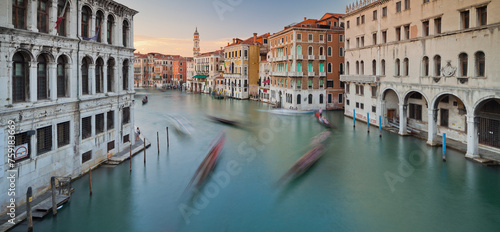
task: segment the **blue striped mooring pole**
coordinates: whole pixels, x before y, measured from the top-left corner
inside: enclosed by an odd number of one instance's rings
[[[367,113],[367,127],[368,127],[367,131],[369,134],[370,130],[370,120],[369,113]]]
[[[443,149],[442,154],[443,152],[442,156],[443,162],[446,162],[446,133],[443,133],[443,147],[442,147]]]
[[[354,121],[353,127],[355,127],[356,118],[355,109],[353,111],[353,123]]]
[[[382,137],[381,130],[382,132],[382,120],[380,115],[379,118],[379,137]]]

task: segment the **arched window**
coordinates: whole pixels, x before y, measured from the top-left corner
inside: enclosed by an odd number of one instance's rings
[[[96,18],[95,33],[96,31],[97,37],[97,42],[102,42],[101,35],[103,33],[102,29],[102,25],[104,17],[104,15],[102,11],[97,11]]]
[[[63,0],[58,0],[57,11],[57,17],[62,17],[60,22],[57,28],[58,35],[61,36],[67,36],[66,32],[67,28],[67,16],[69,13],[69,1]],[[64,9],[64,14],[62,13],[63,11]]]
[[[422,61],[422,68],[423,66],[422,75],[425,76],[429,76],[429,58],[426,56],[425,55]]]
[[[82,76],[82,94],[84,95],[88,95],[89,93],[89,66],[90,62],[89,62],[88,58],[84,58],[82,62],[82,68],[81,66]]]
[[[89,38],[90,36],[89,37],[91,15],[92,15],[90,8],[88,6],[84,6],[82,9],[81,28],[81,36],[84,37]]]
[[[385,73],[386,67],[385,69],[386,66],[385,61],[383,58],[381,61],[381,71],[380,69],[381,73],[379,74],[383,75],[387,74]]]
[[[359,61],[356,61],[356,75],[359,75]]]
[[[319,99],[319,103],[322,104],[323,104],[323,94],[320,94]]]
[[[313,98],[312,94],[309,94],[308,97],[308,103],[311,104],[313,103]]]
[[[398,59],[396,59],[395,64],[395,76],[400,76],[401,72],[400,74],[400,60]]]
[[[48,71],[47,67],[48,61],[45,55],[40,55],[37,60],[38,64],[37,65],[37,99],[39,100],[43,100],[48,99]]]
[[[107,40],[108,44],[113,44],[113,38],[112,40],[113,35],[114,19],[115,18],[111,15],[108,15],[107,26]]]
[[[332,55],[332,47],[328,47],[327,53],[330,58]]]
[[[129,68],[129,64],[128,60],[125,60],[123,63],[122,71],[123,75],[123,90],[128,90]]]
[[[298,62],[297,65],[297,72],[302,72],[302,66],[301,68],[302,64],[303,63]]]
[[[361,75],[364,75],[364,61],[361,61],[360,64],[360,69]]]
[[[67,63],[65,58],[62,56],[60,56],[57,61],[57,96],[58,98],[67,97],[67,84],[66,65]]]
[[[346,74],[349,75],[350,74],[349,63],[350,62],[346,62],[346,67],[345,71],[346,69]]]
[[[297,55],[302,55],[302,50],[300,45],[298,45],[297,48]]]
[[[128,21],[124,21],[123,23],[122,32],[122,36],[123,46],[126,47],[127,47],[128,43],[129,25]]]
[[[460,70],[459,72],[459,76],[463,77],[467,77],[468,71],[468,55],[465,53],[461,53],[459,56],[459,60],[460,64],[459,66]]]
[[[344,74],[344,68],[343,63],[340,63],[339,66],[339,72],[341,75]]]
[[[12,83],[13,87],[13,96],[12,98],[14,103],[19,102],[24,102],[28,100],[29,94],[28,87],[29,89],[29,73],[27,69],[29,60],[19,52],[13,56],[13,79]]]
[[[377,75],[376,70],[376,60],[373,60],[372,63],[372,75]]]
[[[12,3],[12,22],[14,26],[14,28],[22,29],[26,29],[26,24],[27,18],[26,20],[27,12],[27,0],[13,0]]]
[[[301,94],[298,94],[297,97],[297,104],[301,104]]]
[[[437,54],[434,58],[434,76],[441,76],[441,57],[438,55]]]
[[[308,55],[311,56],[313,55],[313,47],[311,46],[309,46],[308,51]]]
[[[327,69],[328,73],[332,73],[332,63],[328,63],[328,68],[327,66],[328,71]]]
[[[319,72],[324,72],[324,63],[320,63]]]
[[[44,33],[48,33],[49,11],[50,5],[47,0],[38,0],[37,11],[37,28],[39,32]]]
[[[476,64],[476,75],[479,77],[485,77],[485,54],[482,52],[480,51],[475,54]]]
[[[102,59],[103,58],[98,58],[96,63],[95,78],[96,89],[96,93],[102,93],[103,91],[103,67],[104,63]]]
[[[339,57],[343,57],[344,55],[344,51],[343,47],[340,47],[339,50]]]
[[[322,56],[324,55],[324,49],[325,48],[321,47],[319,49],[319,55]]]
[[[409,59],[407,58],[405,58],[403,62],[403,75],[405,76],[409,76]]]

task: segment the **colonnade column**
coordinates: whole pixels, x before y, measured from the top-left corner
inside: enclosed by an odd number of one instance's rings
[[[400,103],[399,106],[399,128],[399,134],[402,135],[407,135],[407,105],[403,104]]]
[[[476,119],[478,119],[474,116],[474,112],[468,112],[467,117],[467,150],[466,157],[469,158],[479,158],[479,150],[478,145],[479,141],[478,134],[478,124],[479,124]]]
[[[428,111],[428,139],[427,144],[433,146],[437,145],[436,141],[435,141],[437,134],[437,109],[429,108]]]

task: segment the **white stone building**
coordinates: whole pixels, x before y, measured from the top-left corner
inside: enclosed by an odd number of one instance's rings
[[[133,17],[138,12],[111,0],[80,0],[78,4],[76,0],[51,0],[47,1],[37,0],[27,1],[1,0],[0,7],[0,155],[3,159],[0,164],[0,189],[8,190],[9,184],[5,176],[16,173],[16,201],[18,205],[24,202],[27,188],[32,186],[35,197],[49,188],[51,176],[78,177],[93,167],[106,160],[108,156],[128,148],[130,144],[135,142],[134,130],[133,45]],[[14,139],[17,152],[14,157],[15,167],[10,169],[8,157],[9,122],[13,122],[15,126]],[[5,212],[10,197],[3,193],[0,197],[0,211]],[[55,29],[58,16],[64,16],[59,26]],[[91,38],[95,40],[84,40],[83,37]]]
[[[412,0],[369,0],[348,6],[345,18],[346,28],[346,74],[340,78],[346,85],[346,96],[345,115],[366,121],[369,114],[370,123],[376,125],[381,123],[385,126],[393,125],[398,128],[401,135],[407,134],[410,127],[413,132],[423,131],[428,133],[428,144],[435,145],[439,140],[439,135],[446,133],[447,137],[467,144],[467,157],[479,157],[479,146],[498,152],[500,151],[500,69],[499,65],[500,39],[500,1],[464,0]],[[379,115],[383,119],[379,123]]]

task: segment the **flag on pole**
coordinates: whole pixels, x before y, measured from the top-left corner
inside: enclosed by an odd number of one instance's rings
[[[63,19],[64,14],[66,10],[67,4],[69,0],[66,0],[65,4],[56,22],[55,30],[56,29],[57,29],[62,21]]]
[[[97,41],[97,40],[99,33],[100,29],[98,29],[96,33],[93,37],[90,38],[82,37],[83,40],[88,40],[86,41],[91,40]]]

